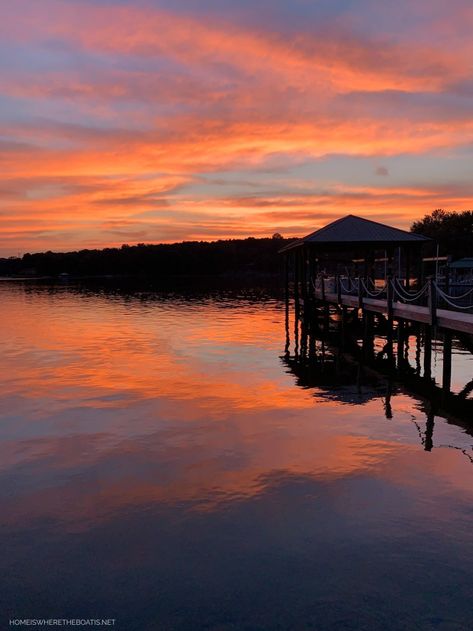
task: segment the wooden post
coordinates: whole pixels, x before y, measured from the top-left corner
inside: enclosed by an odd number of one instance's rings
[[[387,311],[388,321],[392,330],[393,316],[393,291],[392,280],[390,276],[387,276]]]
[[[301,271],[302,291],[302,295],[305,302],[307,297],[307,270],[306,249],[304,245],[301,249],[301,256],[300,254],[301,262]]]
[[[386,292],[387,314],[387,356],[391,367],[394,366],[393,346],[394,328],[393,303],[393,293],[392,278],[389,274],[386,279]]]
[[[313,329],[313,326],[311,326],[311,330],[309,336],[309,343],[308,347],[309,349],[308,356],[309,354],[309,359],[312,363],[316,358],[316,342],[315,333]]]
[[[308,250],[309,262],[309,294],[314,297],[315,297],[315,259],[312,252],[312,256],[310,250]]]
[[[429,278],[428,283],[429,283],[428,290],[428,305],[430,317],[430,324],[435,327],[437,320],[437,302],[436,289],[433,278]]]
[[[289,254],[285,254],[285,318],[285,329],[286,335],[285,350],[285,354],[289,356],[290,348],[290,334],[289,330],[290,318],[290,307],[289,284]]]
[[[367,250],[365,257],[365,274],[364,274],[367,279],[373,279],[374,282],[375,253],[374,250]]]
[[[336,277],[336,281],[337,301],[340,306],[342,302],[341,293],[341,286],[340,277],[338,274]]]
[[[315,290],[316,285],[316,281],[319,269],[318,260],[314,255],[314,265],[313,276],[314,294],[315,298],[316,296],[316,288]]]
[[[405,287],[408,292],[410,288],[410,273],[411,253],[410,248],[406,247],[405,264],[405,272],[406,276]]]
[[[312,275],[312,262],[309,251],[307,249],[306,256],[307,278],[307,288],[308,296],[311,297],[313,292],[312,289],[312,285],[311,281]]]
[[[285,298],[286,308],[288,307],[289,303],[289,264],[288,255],[286,254],[284,255],[285,269]]]
[[[325,304],[324,311],[324,329],[326,334],[328,334],[330,330],[330,306],[328,302]]]
[[[431,404],[429,411],[427,415],[426,427],[424,445],[424,449],[429,452],[433,449],[433,438],[435,419],[435,414],[433,408]]]
[[[442,384],[443,394],[445,395],[450,392],[451,384],[452,362],[452,333],[448,330],[444,330],[443,355],[443,367]]]
[[[421,354],[421,332],[420,325],[416,323],[416,336],[415,334],[416,342],[416,351],[415,356],[416,364],[415,373],[419,376],[421,372],[421,366],[420,362]]]
[[[432,377],[431,369],[432,361],[432,328],[428,324],[424,326],[424,378],[430,381]]]
[[[424,286],[425,280],[425,265],[424,258],[425,250],[421,245],[420,251],[419,272],[419,285],[418,287],[419,289]]]
[[[294,254],[294,297],[295,307],[296,321],[298,317],[300,305],[299,300],[299,257],[296,251]]]
[[[301,321],[301,328],[300,349],[299,360],[305,360],[306,358],[308,346],[308,338],[307,323],[304,317]]]
[[[323,304],[322,306],[323,312],[324,332],[327,333],[329,332],[330,313],[329,311],[330,307],[328,302],[326,301],[326,297],[325,278],[323,275],[321,279],[322,297]]]
[[[391,420],[393,417],[391,401],[392,395],[392,382],[390,377],[387,383],[387,388],[385,402],[385,415],[388,420]]]
[[[358,282],[358,305],[360,309],[363,309],[363,294],[364,296],[363,287],[363,281],[364,279],[359,277]]]
[[[363,354],[366,359],[371,359],[373,355],[374,348],[373,325],[373,320],[372,315],[368,310],[363,310],[362,318],[363,320]]]
[[[393,267],[394,254],[394,250],[392,247],[387,249],[387,259],[388,257],[387,265],[387,276],[392,276],[394,272]]]
[[[404,332],[404,362],[406,366],[408,366],[409,360],[409,352],[410,332],[410,328],[411,330],[410,324],[407,320],[405,323]]]
[[[341,344],[342,348],[344,348],[346,339],[347,319],[347,307],[343,305],[342,304],[341,311]]]
[[[398,371],[401,370],[404,362],[404,323],[402,319],[398,319],[397,338],[397,367]]]

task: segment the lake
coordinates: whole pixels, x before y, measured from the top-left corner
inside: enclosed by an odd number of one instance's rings
[[[3,282],[0,286],[2,310],[1,330],[0,483],[1,506],[1,628],[9,628],[9,618],[115,618],[114,628],[126,631],[171,630],[450,630],[471,629],[473,569],[473,438],[467,424],[427,413],[428,402],[395,385],[386,414],[386,396],[381,383],[335,386],[302,383],[284,359],[285,303],[264,293],[119,291]],[[471,358],[463,357],[463,372],[471,370]]]

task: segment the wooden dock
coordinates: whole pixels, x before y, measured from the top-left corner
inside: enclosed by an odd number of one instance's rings
[[[456,336],[469,351],[473,350],[473,342],[470,338],[473,334],[473,287],[465,287],[461,295],[448,294],[432,279],[416,290],[404,288],[396,278],[387,278],[382,287],[376,287],[374,281],[364,278],[320,277],[311,286],[295,284],[295,298],[296,318],[300,313],[307,322],[319,319],[326,333],[330,330],[330,313],[332,309],[339,313],[340,338],[342,339],[349,327],[362,324],[362,355],[373,355],[373,341],[376,333],[375,316],[381,317],[386,338],[386,353],[393,359],[393,344],[396,344],[397,363],[400,367],[404,360],[407,330],[413,324],[424,331],[424,376],[427,381],[431,380],[432,339],[437,329],[443,341],[442,390],[450,394],[452,368],[452,339]],[[465,394],[473,388],[473,380],[469,380],[464,389]],[[452,308],[443,308],[447,304]]]
[[[289,244],[280,250],[285,260],[286,313],[289,313],[289,296],[293,288],[295,321],[301,321],[301,340],[305,338],[306,331],[319,332],[326,337],[335,330],[337,339],[344,345],[347,337],[352,339],[357,354],[365,360],[375,354],[374,340],[377,334],[384,342],[381,356],[400,373],[407,360],[408,337],[411,331],[415,332],[419,341],[418,358],[423,354],[423,378],[427,384],[432,382],[432,339],[437,338],[443,341],[442,390],[446,397],[451,393],[452,357],[452,341],[455,337],[466,350],[473,352],[473,285],[452,285],[448,273],[442,276],[430,274],[424,264],[423,249],[434,245],[427,237],[349,214]],[[465,398],[473,391],[473,378],[465,386],[459,396]],[[420,352],[420,335],[424,352]]]
[[[392,299],[392,318],[401,319],[430,325],[434,324],[442,328],[461,333],[473,334],[473,313],[461,312],[449,309],[435,308],[435,314],[429,306],[425,306],[409,304]],[[349,294],[330,292],[324,292],[320,289],[316,289],[313,296],[321,302],[353,308],[360,308],[369,312],[379,313],[388,316],[390,310],[387,298],[381,299],[353,295]]]

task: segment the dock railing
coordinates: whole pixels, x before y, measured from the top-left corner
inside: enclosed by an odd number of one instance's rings
[[[344,296],[352,296],[357,298],[359,306],[363,306],[365,300],[385,302],[388,312],[396,302],[397,303],[428,308],[431,316],[431,322],[435,323],[438,309],[467,313],[473,313],[473,286],[458,285],[441,283],[430,277],[422,286],[413,289],[407,288],[404,280],[397,277],[389,277],[383,281],[377,282],[367,277],[334,276],[320,275],[313,281],[313,288],[316,297],[325,300],[330,296],[332,300],[336,297],[338,303],[342,302]]]

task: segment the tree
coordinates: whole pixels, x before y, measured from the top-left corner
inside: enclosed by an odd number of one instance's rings
[[[469,210],[457,212],[440,209],[436,209],[430,214],[426,215],[420,220],[414,222],[411,226],[411,232],[422,234],[433,239],[439,244],[442,254],[450,255],[455,259],[461,258],[467,256],[473,256],[473,211]]]

